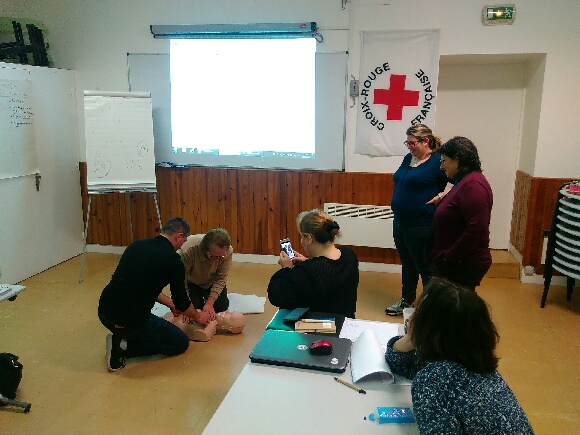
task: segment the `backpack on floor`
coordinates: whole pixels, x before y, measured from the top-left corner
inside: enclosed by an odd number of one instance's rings
[[[10,353],[0,353],[0,394],[9,399],[15,399],[17,389],[22,377],[22,373],[23,365],[18,360],[18,356]]]

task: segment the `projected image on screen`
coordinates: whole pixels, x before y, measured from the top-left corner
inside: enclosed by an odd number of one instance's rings
[[[238,156],[259,157],[291,157],[306,159],[315,158],[315,61],[316,41],[312,38],[295,39],[175,39],[170,41],[171,111],[172,149],[174,154]]]

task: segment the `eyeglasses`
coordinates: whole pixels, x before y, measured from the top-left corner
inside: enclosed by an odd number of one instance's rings
[[[440,159],[441,164],[445,163],[446,160],[445,157],[442,156]]]
[[[407,147],[411,146],[415,146],[418,143],[422,142],[422,140],[417,140],[419,141],[404,141],[404,143]]]
[[[226,256],[212,255],[208,254],[210,253],[206,253],[206,257],[211,260],[222,259]]]

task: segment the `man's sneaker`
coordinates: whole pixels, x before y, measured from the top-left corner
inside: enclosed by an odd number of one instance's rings
[[[403,313],[403,309],[413,307],[413,304],[409,304],[405,302],[403,298],[401,299],[385,309],[385,313],[388,315],[395,316],[402,315]]]
[[[121,339],[112,335],[113,334],[108,334],[106,338],[106,358],[108,370],[112,372],[116,371],[125,367],[126,363],[125,360],[125,353],[121,345]]]

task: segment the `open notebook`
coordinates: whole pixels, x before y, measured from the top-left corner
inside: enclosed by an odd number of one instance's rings
[[[352,346],[351,363],[351,373],[353,382],[367,379],[379,379],[384,383],[393,383],[394,379],[392,372],[385,359],[385,354],[376,333],[370,329],[365,329],[354,342]]]
[[[348,338],[353,341],[350,364],[353,382],[363,381],[378,380],[385,384],[395,383],[400,384],[410,384],[411,381],[398,375],[393,374],[385,359],[385,354],[387,342],[393,337],[399,335],[403,335],[402,325],[392,323],[350,319],[346,319],[339,337]]]

